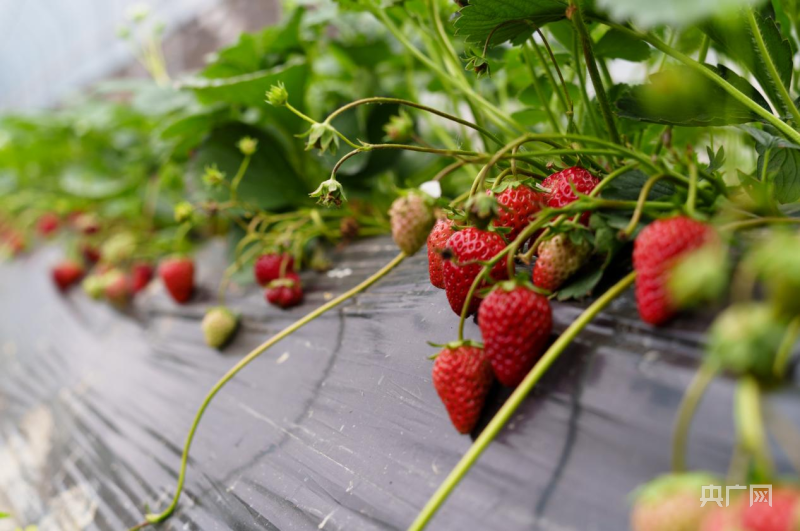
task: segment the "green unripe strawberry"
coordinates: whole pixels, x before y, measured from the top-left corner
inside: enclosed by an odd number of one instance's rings
[[[123,232],[110,237],[102,246],[100,252],[104,262],[111,264],[117,264],[129,259],[136,250],[137,241],[135,236],[128,232]]]
[[[704,520],[717,506],[714,502],[701,507],[702,486],[722,485],[722,481],[714,476],[703,473],[685,473],[683,474],[671,474],[660,477],[639,488],[635,495],[635,501],[631,516],[631,530],[636,531],[697,531]]]
[[[708,356],[712,361],[717,363],[724,369],[737,374],[750,374],[761,379],[773,379],[775,356],[780,347],[785,331],[785,325],[768,304],[751,302],[731,306],[718,316],[711,328],[708,344]]]
[[[202,327],[206,342],[210,347],[219,349],[225,345],[233,336],[238,326],[239,319],[237,315],[224,306],[209,308],[202,322]]]
[[[435,216],[428,198],[421,192],[412,191],[406,195],[395,200],[389,212],[392,235],[395,242],[404,253],[410,256],[416,253],[424,244],[435,222]]]
[[[538,250],[538,256],[532,273],[534,285],[550,291],[555,291],[587,263],[591,255],[592,247],[586,240],[578,244],[574,243],[567,234],[557,234],[552,238],[541,243]]]
[[[103,297],[107,283],[106,277],[102,274],[93,274],[88,276],[82,281],[81,286],[85,293],[90,297],[97,300]]]

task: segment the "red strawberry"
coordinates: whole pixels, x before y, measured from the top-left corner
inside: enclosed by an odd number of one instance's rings
[[[84,273],[82,265],[75,261],[71,260],[64,260],[55,266],[52,270],[52,277],[57,286],[62,292],[65,291],[80,280]]]
[[[532,272],[533,282],[536,286],[551,291],[555,291],[584,265],[591,254],[591,247],[586,241],[579,244],[573,243],[569,236],[562,233],[555,236],[549,240],[542,242],[538,250],[538,256]]]
[[[497,378],[503,385],[514,387],[523,380],[542,353],[552,329],[552,313],[548,299],[523,285],[508,282],[498,285],[484,300],[480,306],[478,320],[487,355]]]
[[[86,235],[96,234],[100,229],[99,221],[96,215],[83,213],[78,213],[78,214],[70,216],[70,220],[73,227],[78,231]]]
[[[41,236],[46,237],[51,236],[59,228],[60,220],[56,214],[51,212],[47,212],[38,219],[37,226],[37,230]]]
[[[688,252],[700,247],[714,238],[714,231],[710,226],[687,217],[679,216],[673,218],[655,221],[642,231],[635,240],[633,256],[634,267],[637,272],[636,287],[636,297],[639,313],[643,321],[655,325],[663,324],[676,314],[675,304],[671,301],[667,284],[670,270],[678,258]]]
[[[295,272],[290,272],[284,277],[273,281],[269,283],[265,292],[265,297],[268,302],[274,305],[280,306],[282,308],[288,308],[300,304],[303,299],[303,291],[299,276]]]
[[[80,251],[83,257],[85,262],[89,265],[93,265],[99,261],[101,256],[100,251],[97,247],[87,242],[85,242],[80,245]]]
[[[702,531],[796,531],[800,530],[800,492],[797,488],[785,487],[774,487],[772,494],[772,507],[766,502],[754,502],[751,506],[749,496],[743,492],[736,501],[731,502],[730,506],[723,509],[718,509],[703,522]]]
[[[697,531],[702,523],[715,516],[718,506],[712,502],[702,507],[700,501],[703,485],[721,485],[721,480],[709,474],[699,472],[695,473],[671,474],[659,477],[640,488],[636,494],[634,505],[631,516],[631,531]]]
[[[471,433],[478,421],[493,380],[492,369],[484,350],[467,342],[460,345],[447,346],[437,355],[433,368],[433,384],[448,413],[455,428],[462,434]]]
[[[548,206],[552,208],[562,208],[579,199],[575,192],[576,189],[580,194],[587,195],[599,184],[600,180],[583,168],[579,167],[571,167],[549,176],[542,182],[541,187],[546,190],[545,199]],[[590,215],[588,211],[581,216],[581,222],[587,225]]]
[[[265,286],[274,280],[281,278],[283,269],[283,275],[294,272],[294,259],[290,254],[286,253],[276,254],[278,253],[270,253],[259,256],[254,265],[254,276],[257,283],[262,286]]]
[[[544,180],[541,186],[547,191],[545,198],[548,206],[552,208],[561,208],[577,200],[578,196],[576,195],[575,190],[581,194],[588,195],[599,184],[600,180],[583,168],[579,167],[572,167],[551,175]]]
[[[104,276],[104,295],[113,304],[120,306],[127,304],[131,296],[131,281],[128,275],[119,270],[114,270],[107,272]]]
[[[135,294],[141,291],[148,285],[152,278],[154,273],[153,268],[149,263],[141,262],[133,265],[131,273],[132,278],[131,281],[131,287],[134,294]]]
[[[441,289],[445,288],[444,280],[442,252],[446,246],[447,241],[454,232],[451,221],[446,219],[441,219],[436,222],[427,239],[428,264],[430,281],[433,286]]]
[[[800,491],[792,488],[780,487],[773,490],[771,508],[766,502],[754,503],[751,507],[749,504],[745,507],[741,516],[741,529],[748,531],[800,531]]]
[[[504,249],[506,245],[502,237],[495,233],[481,230],[473,227],[469,227],[454,233],[448,240],[446,250],[451,255],[444,263],[443,270],[447,297],[452,309],[456,314],[460,315],[470,289],[475,279],[479,274],[483,266],[477,263],[468,263],[476,261],[488,261]],[[508,278],[505,260],[501,260],[491,269],[490,276],[495,280],[504,280]],[[472,314],[476,312],[481,300],[475,291],[467,314]],[[485,287],[488,283],[484,281],[478,289]]]
[[[180,304],[186,303],[192,295],[194,288],[194,263],[190,258],[182,257],[175,257],[164,260],[159,267],[159,274],[166,288],[174,300]]]
[[[493,221],[495,227],[506,227],[512,230],[504,235],[508,241],[513,241],[529,224],[535,213],[539,212],[544,199],[543,195],[524,185],[510,186],[496,196],[499,207],[498,217]]]

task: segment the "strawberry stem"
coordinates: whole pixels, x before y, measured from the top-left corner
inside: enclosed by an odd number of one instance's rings
[[[686,468],[685,457],[688,435],[692,420],[699,404],[708,386],[713,380],[718,372],[717,366],[710,363],[704,363],[697,371],[686,392],[679,407],[674,426],[672,442],[672,472],[684,472]]]
[[[754,458],[755,471],[759,476],[759,480],[766,480],[772,477],[774,467],[770,453],[766,430],[764,426],[761,403],[762,398],[761,391],[757,382],[752,376],[744,376],[739,381],[736,394],[735,418],[738,432],[744,446]]]
[[[204,399],[193,421],[186,439],[182,456],[178,481],[175,494],[171,503],[164,511],[158,514],[146,514],[146,521],[151,524],[161,522],[170,517],[176,508],[184,485],[189,453],[195,433],[205,411],[216,394],[235,376],[245,367],[272,346],[323,314],[368,288],[389,273],[406,258],[405,253],[401,253],[384,267],[355,287],[316,309],[275,335],[252,351],[229,370],[211,389]],[[140,524],[132,529],[141,529],[144,525]]]
[[[636,273],[631,272],[602,295],[575,320],[544,354],[494,417],[426,504],[409,528],[409,531],[421,531],[465,475],[514,414],[525,398],[572,341],[594,317],[634,282]]]

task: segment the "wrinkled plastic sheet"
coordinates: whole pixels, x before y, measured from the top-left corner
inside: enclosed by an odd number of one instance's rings
[[[209,387],[246,352],[305,313],[361,281],[390,260],[398,252],[388,238],[365,240],[336,253],[334,269],[327,274],[303,274],[308,296],[303,306],[286,312],[267,306],[253,285],[233,289],[228,303],[244,315],[244,324],[234,342],[220,354],[204,345],[199,323],[207,307],[216,304],[214,293],[225,263],[222,243],[209,244],[198,258],[200,290],[188,306],[173,305],[156,281],[127,314],[88,299],[79,288],[62,297],[50,283],[48,269],[61,252],[52,246],[0,267],[0,508],[15,514],[14,524],[38,524],[41,530],[121,530],[141,521],[144,505],[163,510],[175,488],[182,446],[193,415]],[[454,432],[432,386],[429,340],[442,343],[455,338],[458,322],[443,294],[428,283],[425,253],[421,251],[357,298],[326,314],[266,352],[218,395],[200,425],[189,463],[186,490],[175,516],[161,529],[240,530],[366,530],[406,528],[472,441]],[[630,291],[593,321],[558,361],[431,522],[430,530],[627,530],[630,492],[639,484],[668,470],[671,425],[680,399],[697,366],[708,316],[690,315],[659,331],[638,321]],[[734,432],[731,410],[733,382],[723,379],[715,382],[701,405],[690,438],[690,465],[722,472],[727,469]],[[774,406],[798,423],[800,419],[796,386],[771,399]],[[554,304],[555,330],[561,331],[578,316],[585,304]],[[510,392],[495,387],[482,421],[484,425]],[[470,321],[466,334],[478,339],[478,327]],[[787,470],[786,457],[778,452],[780,467]],[[0,530],[14,529],[11,523],[0,521]]]

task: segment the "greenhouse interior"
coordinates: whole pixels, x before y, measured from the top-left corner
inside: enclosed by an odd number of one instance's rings
[[[108,0],[0,2],[0,443],[0,531],[200,530],[340,531],[800,531],[800,1],[791,0]]]

